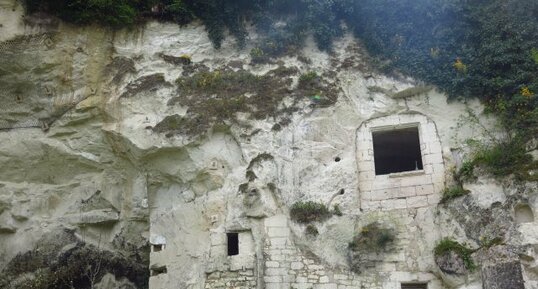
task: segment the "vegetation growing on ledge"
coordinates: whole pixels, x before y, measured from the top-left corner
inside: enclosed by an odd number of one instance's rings
[[[93,288],[105,274],[110,273],[119,278],[125,277],[139,288],[148,288],[149,271],[146,264],[139,264],[134,261],[114,253],[102,250],[92,245],[81,242],[77,242],[73,247],[65,251],[47,250],[46,246],[16,256],[0,274],[0,288],[60,289],[81,288],[79,289]]]
[[[505,176],[510,174],[514,174],[516,178],[523,180],[538,180],[537,176],[534,176],[529,173],[538,168],[538,160],[532,160],[532,156],[528,154],[525,143],[519,138],[495,143],[489,146],[481,145],[476,148],[472,161],[475,166],[482,166],[488,172],[494,176]]]
[[[300,201],[293,204],[290,210],[290,216],[293,221],[304,224],[317,221],[320,222],[325,220],[331,217],[331,213],[327,207],[323,204],[311,201],[303,202]]]
[[[458,197],[463,196],[469,193],[469,191],[464,189],[462,186],[458,185],[447,188],[446,187],[444,191],[443,189],[442,200],[441,198],[440,203],[445,203],[450,200],[454,199]]]
[[[296,73],[295,69],[280,67],[262,76],[258,76],[244,70],[235,71],[229,70],[202,71],[186,77],[179,78],[176,82],[179,88],[179,96],[172,99],[168,105],[179,104],[188,108],[187,117],[181,118],[176,116],[172,123],[168,117],[156,126],[156,131],[166,132],[166,128],[170,127],[169,132],[177,132],[189,135],[200,135],[217,124],[230,124],[235,122],[237,113],[244,113],[255,119],[264,119],[270,117],[277,118],[282,115],[288,114],[296,110],[296,104],[306,97],[310,97],[310,89],[315,88],[317,93],[324,96],[330,96],[330,100],[326,97],[311,101],[313,105],[319,105],[336,101],[337,92],[333,85],[324,83],[321,78],[317,77],[316,83],[304,88],[291,88],[292,80],[290,76]],[[281,101],[288,96],[293,102],[288,106],[283,106]]]
[[[459,170],[456,172],[454,177],[460,186],[462,185],[462,182],[467,181],[473,180],[477,177],[474,176],[474,165],[472,161],[467,161],[463,162]]]
[[[476,269],[476,266],[471,256],[476,250],[470,249],[461,244],[456,241],[452,240],[447,237],[439,242],[436,246],[434,250],[434,256],[438,257],[446,254],[452,252],[456,253],[462,259],[467,270],[472,271]]]
[[[395,240],[395,235],[393,229],[383,228],[378,222],[374,222],[369,224],[361,229],[361,230],[353,239],[351,243],[349,243],[349,249],[353,251],[359,251],[366,252],[379,251],[383,250],[391,243]]]

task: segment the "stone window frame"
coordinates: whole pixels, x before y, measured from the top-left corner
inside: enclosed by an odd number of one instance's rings
[[[357,130],[356,149],[357,166],[359,175],[358,180],[360,206],[361,210],[386,210],[424,207],[438,203],[441,191],[444,186],[445,171],[440,140],[437,134],[435,123],[423,114],[414,112],[384,116],[367,120],[362,123]],[[410,127],[418,127],[420,147],[423,165],[423,169],[419,170],[377,175],[375,173],[372,132],[379,131],[400,129]]]
[[[373,127],[369,130],[372,136],[372,156],[374,156],[375,152],[373,148],[373,134],[377,132],[394,131],[410,128],[417,128],[419,140],[419,144],[421,144],[421,138],[422,138],[421,134],[420,123],[416,122],[417,123],[407,123],[395,125],[382,126],[378,127]],[[411,175],[417,175],[424,174],[424,168],[419,170],[405,171],[386,174],[381,175],[387,175],[390,177],[399,177]],[[424,154],[421,147],[420,147],[422,162],[424,164]],[[374,162],[374,174],[375,172],[375,159]]]

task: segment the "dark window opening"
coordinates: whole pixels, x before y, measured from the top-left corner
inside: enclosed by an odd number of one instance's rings
[[[401,284],[401,289],[427,289],[427,283],[408,283],[406,284]]]
[[[234,256],[239,254],[239,242],[238,233],[227,233],[227,248],[228,256]]]
[[[420,149],[420,145],[418,127],[413,127],[409,128],[399,129],[387,131],[377,131],[372,133],[373,139],[375,170],[376,175],[381,175],[408,171],[421,170],[423,169],[422,157]]]
[[[167,269],[166,266],[161,266],[163,267],[159,267],[153,268],[151,270],[151,275],[154,276],[162,274],[166,274],[167,273]]]
[[[154,245],[153,246],[153,252],[158,252],[163,250],[163,245],[161,244],[156,244]]]

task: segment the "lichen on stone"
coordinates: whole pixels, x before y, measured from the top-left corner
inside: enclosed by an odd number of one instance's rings
[[[166,81],[163,74],[159,73],[143,76],[129,83],[125,89],[125,92],[119,98],[127,98],[132,97],[142,92],[151,91],[159,88],[165,86],[171,86],[171,84]]]

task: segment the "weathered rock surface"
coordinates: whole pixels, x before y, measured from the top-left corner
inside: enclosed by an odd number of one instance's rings
[[[465,266],[463,259],[457,254],[452,251],[439,256],[435,258],[436,263],[443,272],[449,274],[453,274],[462,275],[468,273],[468,271]]]
[[[517,289],[523,289],[527,287],[525,287],[520,262],[514,261],[515,262],[503,263],[482,267],[482,271],[483,289],[502,289],[506,288]]]
[[[476,182],[463,184],[472,193],[440,206],[441,191],[450,180],[452,167],[459,165],[466,138],[481,139],[481,128],[464,121],[468,108],[475,112],[487,127],[493,128],[494,122],[483,114],[479,102],[448,102],[443,94],[408,79],[395,79],[370,70],[359,43],[349,34],[337,41],[331,54],[319,51],[310,38],[299,55],[288,55],[268,65],[250,62],[249,48],[238,50],[232,41],[226,41],[220,50],[214,50],[203,27],[197,23],[181,28],[175,25],[151,22],[136,30],[112,31],[96,27],[76,28],[53,20],[23,26],[22,7],[11,0],[0,1],[0,44],[5,45],[0,54],[0,95],[3,105],[0,116],[0,271],[5,281],[19,288],[29,280],[37,281],[41,273],[71,269],[60,262],[69,256],[106,256],[107,264],[94,278],[77,279],[81,288],[90,288],[89,281],[95,280],[94,288],[259,288],[346,288],[401,288],[401,283],[428,283],[428,289],[453,288],[537,288],[538,273],[534,248],[538,243],[538,229],[527,213],[525,221],[517,225],[515,208],[523,204],[537,210],[537,184],[502,181],[480,176]],[[195,101],[178,102],[177,80],[220,70],[238,72],[279,79],[277,90],[287,94],[276,103],[260,101],[252,111],[210,110],[223,115],[191,114]],[[373,172],[372,129],[411,127],[419,127],[423,169],[381,178]],[[476,272],[463,272],[460,261],[451,256],[437,264],[432,249],[444,236],[465,240],[475,249],[485,240],[500,237],[519,254],[508,262],[496,254]],[[360,274],[352,272],[348,258],[350,241],[361,229],[374,221],[394,227],[395,239],[387,253],[365,252]],[[288,212],[293,202],[311,200],[326,204],[332,211],[337,204],[341,214],[314,224],[320,234],[306,238],[304,225],[291,222]],[[314,70],[331,90],[331,100],[324,103],[297,86],[299,76]],[[220,98],[218,93],[203,96],[220,108],[233,109],[237,103]],[[197,119],[212,124],[207,132],[197,136],[181,134],[187,122],[191,131],[199,131]],[[228,256],[228,234],[238,234],[238,255]],[[244,95],[231,96],[236,100],[252,99],[251,90]],[[274,107],[279,111],[273,115],[255,114]],[[516,262],[520,255],[523,270],[517,271]],[[189,55],[190,62],[185,62],[181,55]],[[299,60],[299,56],[310,60],[309,64]],[[516,279],[498,278],[507,274]],[[519,272],[525,282],[514,276]]]

